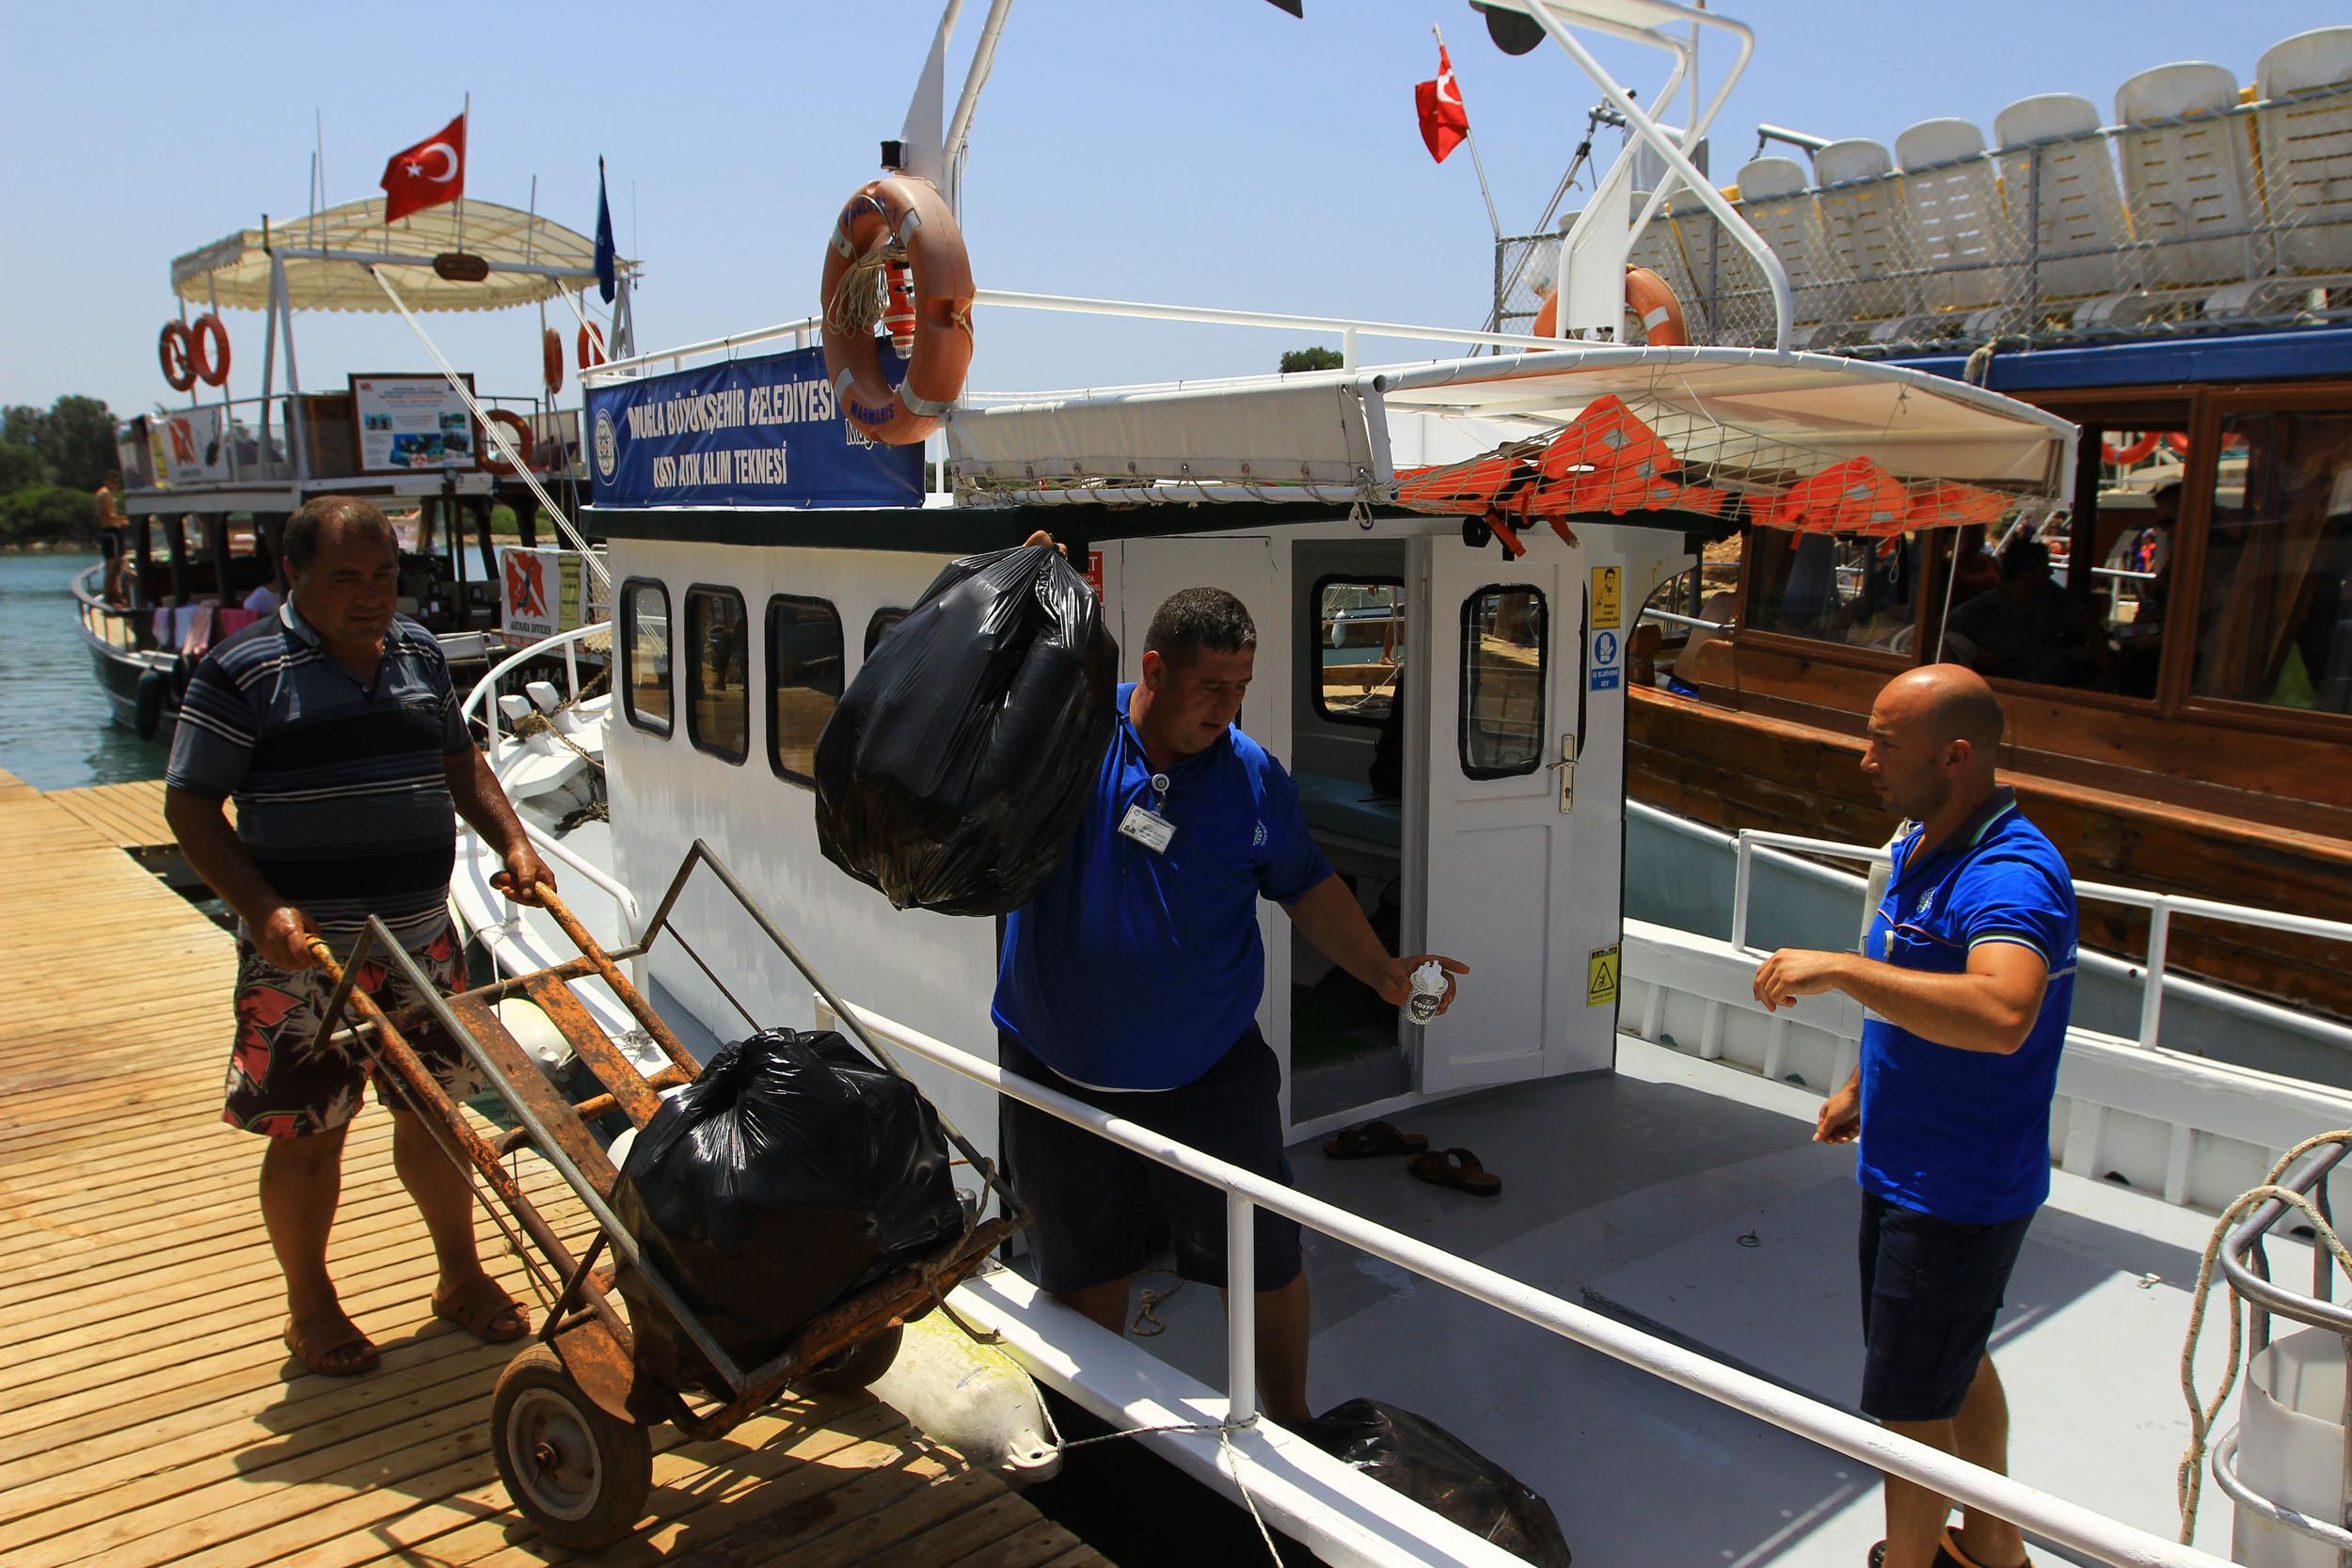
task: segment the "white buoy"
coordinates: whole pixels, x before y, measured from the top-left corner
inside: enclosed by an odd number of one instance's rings
[[[992,1470],[1016,1486],[1050,1479],[1059,1470],[1060,1455],[1034,1381],[1000,1346],[974,1341],[944,1313],[935,1311],[906,1327],[902,1344],[889,1370],[869,1387],[876,1398],[898,1411],[919,1433],[960,1452],[974,1466]]]
[[[2344,1338],[2326,1329],[2309,1328],[2273,1341],[2249,1364],[2234,1466],[2236,1479],[2255,1495],[2317,1520],[2338,1524],[2345,1518],[2344,1441],[2345,1347]],[[2338,1568],[2335,1547],[2273,1520],[2242,1503],[2235,1510],[2232,1556],[2249,1568]]]

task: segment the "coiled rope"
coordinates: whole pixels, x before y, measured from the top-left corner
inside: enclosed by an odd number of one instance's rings
[[[2310,1196],[2277,1184],[2292,1164],[2312,1149],[2329,1145],[2352,1145],[2352,1129],[2320,1133],[2294,1147],[2271,1168],[2264,1183],[2239,1196],[2218,1216],[2201,1261],[2188,1328],[2180,1361],[2181,1386],[2188,1407],[2192,1434],[2176,1477],[2176,1497],[2181,1517],[2179,1543],[2191,1544],[2201,1494],[2203,1461],[2214,1422],[2235,1386],[2242,1362],[2244,1302],[2233,1288],[2230,1293],[2228,1357],[2222,1383],[2209,1402],[2201,1401],[2195,1386],[2194,1360],[2217,1261],[2231,1226],[2251,1209],[2275,1199],[2301,1212],[2314,1230],[2314,1247],[2324,1246],[2348,1279],[2352,1279],[2352,1254]]]

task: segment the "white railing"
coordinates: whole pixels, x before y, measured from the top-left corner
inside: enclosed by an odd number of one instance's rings
[[[536,641],[497,663],[475,684],[460,705],[461,721],[480,711],[487,728],[487,752],[494,752],[500,738],[500,712],[496,699],[499,679],[523,664],[548,655],[560,643],[564,658],[567,702],[576,702],[580,694],[577,653],[579,643],[595,633],[612,631],[612,622],[603,622],[570,629]],[[538,849],[613,899],[623,914],[625,935],[633,940],[644,922],[635,895],[608,872],[578,855],[517,815],[526,835]]]
[[[1799,1393],[1734,1369],[1342,1209],[1209,1156],[1167,1136],[1022,1078],[945,1042],[852,1004],[856,1023],[881,1039],[1222,1191],[1226,1197],[1229,1274],[1227,1354],[1228,1419],[1247,1420],[1256,1409],[1253,1229],[1255,1209],[1264,1208],[1540,1328],[1810,1441],[2011,1522],[2099,1562],[2142,1568],[2223,1568],[2219,1560],[1971,1464]],[[838,1021],[820,996],[815,1002],[819,1028]]]
[[[2188,990],[2191,984],[2169,978],[2167,970],[2169,929],[2173,915],[2185,915],[2352,944],[2352,923],[2077,879],[2073,883],[2078,899],[2137,908],[2149,911],[2150,932],[2143,963],[2137,967],[2105,955],[2081,954],[2084,967],[2106,967],[2091,961],[2103,958],[2122,974],[2144,979],[2137,1043],[2145,1048],[2155,1045],[2167,985]],[[1730,943],[1738,950],[1762,955],[1746,941],[1754,863],[1758,854],[1790,850],[1877,865],[1888,864],[1887,849],[1784,833],[1744,829],[1730,840],[1735,862]],[[2341,1035],[2343,1043],[2352,1044],[2352,1030],[2215,987],[2195,985],[2201,1000],[2316,1033]],[[1669,818],[1672,815],[1630,802],[1637,815],[1647,813]],[[1772,855],[1773,860],[1792,865],[1806,865],[1793,855]]]

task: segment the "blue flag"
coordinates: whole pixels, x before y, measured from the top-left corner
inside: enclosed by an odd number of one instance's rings
[[[616,292],[616,254],[608,198],[606,194],[604,161],[599,157],[599,198],[596,230],[594,263],[600,297],[609,305],[614,300]]]

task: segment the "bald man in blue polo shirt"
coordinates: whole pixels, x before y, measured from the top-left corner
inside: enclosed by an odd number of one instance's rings
[[[1757,969],[1754,993],[1771,1010],[1800,996],[1838,990],[1866,1008],[1859,1068],[1817,1116],[1816,1142],[1859,1141],[1858,1180],[1865,1191],[1860,1259],[1867,1348],[1862,1408],[1892,1430],[2005,1474],[2009,1418],[2004,1391],[1986,1347],[2026,1228],[2050,1190],[2049,1116],[2071,1006],[2078,923],[2071,875],[2052,843],[2019,814],[2013,793],[1994,782],[2003,712],[1983,678],[1958,665],[1912,670],[1887,684],[1872,707],[1862,768],[1883,800],[1907,818],[1865,954],[1781,950]],[[1887,1538],[1870,1560],[1886,1568],[2015,1568],[2028,1560],[2015,1526],[1967,1508],[1960,1529],[1947,1529],[1950,1499],[1891,1475],[1885,1479]]]
[[[993,1012],[1003,1067],[1261,1176],[1288,1181],[1279,1112],[1280,1066],[1254,1022],[1265,975],[1256,901],[1272,897],[1317,949],[1396,1006],[1406,1001],[1412,969],[1433,958],[1452,975],[1469,967],[1437,954],[1392,958],[1308,832],[1295,786],[1279,763],[1237,726],[1254,668],[1256,628],[1245,606],[1224,591],[1194,587],[1169,596],[1148,629],[1141,681],[1117,689],[1120,720],[1100,768],[1093,800],[1061,865],[1031,902],[1007,918]],[[1012,1185],[1036,1216],[1026,1235],[1036,1284],[1115,1333],[1124,1330],[1131,1275],[1144,1263],[1159,1222],[1171,1235],[1182,1277],[1224,1288],[1225,1200],[1215,1189],[1009,1099],[1000,1112],[1002,1149]],[[1307,1419],[1307,1293],[1296,1223],[1258,1211],[1254,1249],[1258,1357],[1264,1409],[1284,1424]]]

